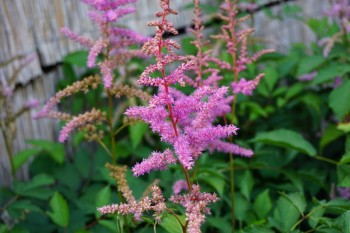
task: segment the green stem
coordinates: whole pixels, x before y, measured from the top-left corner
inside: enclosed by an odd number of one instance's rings
[[[313,213],[317,211],[321,208],[324,208],[324,206],[320,206],[316,208],[311,211],[306,215],[301,218],[298,222],[294,224],[290,230],[291,231],[295,230],[296,227],[306,219],[310,217]]]
[[[131,124],[123,124],[122,126],[117,129],[114,133],[114,137],[115,136],[122,130],[126,127],[130,125]]]
[[[99,139],[97,139],[97,141],[105,150],[111,158],[113,161],[113,156],[111,152],[103,142]]]
[[[186,230],[186,226],[184,226],[180,220],[175,212],[168,208],[165,208],[165,210],[166,210],[172,214],[173,214],[173,215],[181,226],[183,231],[183,233],[187,233],[184,231]]]
[[[322,156],[315,156],[315,158],[321,161],[327,162],[331,164],[337,165],[340,164],[336,161]]]
[[[117,164],[116,159],[115,148],[115,144],[113,128],[113,95],[108,91],[107,90],[108,98],[108,114],[109,112],[108,120],[107,125],[108,123],[110,133],[111,147],[112,147],[111,152],[112,161],[113,165],[115,165]]]

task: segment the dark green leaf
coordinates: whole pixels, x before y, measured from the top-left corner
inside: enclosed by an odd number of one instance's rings
[[[302,216],[306,208],[306,201],[304,196],[300,193],[294,193],[288,194],[282,193],[282,196],[292,203],[298,210]]]
[[[246,171],[245,171],[242,178],[241,179],[240,184],[240,188],[241,192],[246,199],[249,200],[251,199],[251,194],[254,184],[254,179],[251,172],[248,170]]]
[[[280,129],[272,131],[261,133],[256,136],[253,140],[253,141],[266,143],[287,148],[298,150],[299,152],[304,153],[311,156],[315,156],[316,155],[316,151],[314,147],[299,134],[293,131],[284,129]]]
[[[317,56],[317,55],[315,56],[306,57],[302,59],[301,60],[299,64],[296,76],[298,77],[304,74],[310,73],[312,71],[318,67],[327,60],[322,56]]]
[[[16,171],[26,162],[33,156],[37,155],[40,151],[41,150],[34,148],[36,149],[29,149],[21,151],[14,156],[13,158],[14,166]]]
[[[110,204],[111,194],[111,190],[110,186],[106,186],[97,193],[96,200],[96,206],[97,208]],[[96,213],[96,217],[100,217],[101,215],[97,210]]]
[[[27,142],[42,149],[49,153],[49,154],[57,163],[61,164],[64,162],[65,156],[64,145],[60,143],[50,142],[52,141],[38,140],[28,140]]]
[[[337,169],[338,181],[338,185],[342,187],[350,187],[350,165],[346,165],[342,164],[340,165],[338,165]]]
[[[293,226],[298,220],[300,215],[299,210],[288,200],[283,197],[280,197],[277,202],[277,205],[274,211],[273,217],[268,219],[270,220],[271,225],[283,232],[289,232]]]
[[[334,124],[329,124],[321,138],[320,143],[320,148],[322,151],[324,147],[344,134],[342,131],[338,130]]]
[[[332,109],[339,120],[343,120],[344,116],[350,113],[350,80],[348,80],[343,82],[340,86],[332,91],[329,97],[329,105]]]
[[[315,85],[330,81],[334,79],[334,78],[338,76],[342,76],[347,73],[350,72],[350,68],[349,65],[337,64],[332,64],[328,66],[327,66],[319,71],[315,78],[313,79],[312,84]]]
[[[342,215],[343,219],[343,232],[346,233],[350,233],[350,210],[347,211]]]

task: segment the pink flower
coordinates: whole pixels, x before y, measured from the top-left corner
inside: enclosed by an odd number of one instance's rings
[[[27,108],[34,108],[38,106],[39,106],[40,103],[39,100],[35,99],[31,99],[27,101],[24,106]]]
[[[87,64],[89,68],[93,68],[95,65],[98,54],[102,52],[102,51],[107,45],[104,40],[105,39],[99,39],[99,40],[95,42],[91,49],[89,53],[88,58]]]
[[[205,215],[210,213],[210,209],[206,206],[212,203],[218,201],[219,199],[216,194],[202,193],[200,191],[200,185],[193,185],[191,192],[182,196],[180,195],[173,195],[170,199],[173,203],[182,205],[185,209],[186,213],[186,219],[188,223],[188,231],[186,232],[193,233],[201,233],[201,228],[200,230],[201,225],[205,222]]]
[[[316,76],[317,75],[317,71],[314,71],[314,72],[302,75],[303,76],[301,76],[297,78],[301,81],[309,81],[313,80]]]
[[[174,164],[176,163],[176,159],[174,157],[172,153],[169,149],[168,149],[161,153],[157,152],[153,152],[151,156],[149,158],[145,159],[140,163],[137,163],[132,169],[133,172],[135,176],[139,176],[148,173],[152,170],[165,170],[169,164]]]
[[[173,191],[174,194],[176,195],[180,193],[180,192],[184,190],[188,190],[188,185],[186,181],[184,180],[179,180],[177,181],[176,181],[172,187]]]
[[[248,80],[244,79],[246,78],[242,78],[238,81],[240,82],[234,82],[230,85],[232,85],[233,93],[236,94],[241,93],[245,95],[252,95],[253,90],[254,90],[259,83],[260,79],[265,75],[263,74],[259,74],[255,79],[246,81]]]

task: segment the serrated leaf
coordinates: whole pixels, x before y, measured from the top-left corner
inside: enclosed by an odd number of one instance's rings
[[[343,216],[343,232],[346,233],[350,233],[350,210],[346,211],[342,216]]]
[[[160,224],[160,226],[166,230],[166,232],[171,233],[183,233],[182,228],[180,224],[177,220],[173,215],[168,215],[163,218]],[[186,217],[182,215],[178,215],[178,217],[182,223],[183,225]]]
[[[350,165],[346,165],[342,164],[340,165],[338,165],[337,169],[338,181],[338,185],[342,187],[350,187]]]
[[[28,149],[21,151],[14,156],[13,159],[14,167],[16,172],[25,162],[26,162],[33,156],[37,155],[40,151],[41,150],[37,149],[33,148],[35,149]]]
[[[251,194],[254,184],[254,179],[251,172],[248,169],[247,172],[246,170],[241,178],[240,184],[240,188],[241,192],[246,199],[249,200],[251,199]]]
[[[67,227],[69,223],[69,208],[67,203],[63,196],[59,193],[57,192],[56,191],[50,201],[50,206],[52,211],[48,212],[47,213],[53,222],[62,227]]]
[[[208,185],[212,186],[219,195],[220,196],[222,196],[224,191],[225,182],[225,178],[223,174],[219,171],[214,169],[200,169],[197,176],[197,179],[208,184]]]
[[[317,56],[312,56],[306,57],[300,60],[296,76],[298,77],[304,74],[306,74],[312,71],[324,63],[327,60],[322,56],[315,55]]]
[[[148,127],[148,125],[144,123],[140,122],[138,122],[134,125],[129,126],[129,131],[132,144],[132,147],[135,148],[138,146],[142,139],[144,134],[146,131]]]
[[[309,213],[309,218],[308,222],[311,227],[314,228],[319,224],[320,219],[323,215],[325,211],[325,208],[318,206],[316,206],[312,208]]]
[[[273,218],[269,218],[269,221],[271,225],[279,229],[280,231],[285,232],[289,232],[293,226],[298,220],[300,215],[299,210],[288,200],[283,197],[280,197],[277,202],[277,203],[276,207],[274,211]]]
[[[272,202],[269,193],[269,189],[267,189],[265,190],[257,196],[254,202],[254,209],[256,214],[259,218],[260,219],[264,219],[270,211],[272,208]]]
[[[111,194],[111,190],[110,186],[106,186],[97,193],[96,199],[95,204],[96,202],[96,207],[101,207],[110,204]],[[97,210],[96,213],[96,217],[100,217],[101,215]]]
[[[306,208],[306,201],[304,196],[300,193],[294,193],[288,194],[282,193],[282,196],[292,203],[298,210],[302,216]]]
[[[264,70],[265,76],[263,79],[267,86],[268,91],[271,93],[275,85],[279,78],[278,74],[275,68],[273,67],[268,67]]]
[[[290,130],[283,129],[279,129],[273,131],[261,133],[256,136],[252,141],[265,143],[283,147],[287,148],[294,149],[300,152],[311,156],[315,156],[316,155],[316,151],[314,147],[300,135],[300,134]]]
[[[348,80],[343,82],[340,86],[332,91],[329,97],[329,105],[332,109],[339,120],[343,120],[344,116],[350,113],[350,80]]]
[[[342,131],[338,130],[336,126],[332,124],[329,124],[321,138],[320,143],[320,149],[323,150],[323,148],[331,142],[335,140],[345,134]]]
[[[317,85],[323,83],[328,82],[334,79],[335,77],[342,76],[347,73],[350,72],[350,68],[348,65],[340,64],[332,64],[325,67],[320,70],[312,81],[313,86],[314,85]]]
[[[31,179],[30,181],[26,182],[19,182],[14,184],[14,191],[18,193],[19,194],[24,195],[31,190],[33,190],[41,187],[44,186],[53,184],[55,181],[52,177],[46,174],[39,174]]]
[[[50,142],[52,141],[38,140],[27,140],[27,142],[42,149],[49,153],[49,154],[57,163],[61,164],[64,162],[65,156],[64,145],[60,143]]]

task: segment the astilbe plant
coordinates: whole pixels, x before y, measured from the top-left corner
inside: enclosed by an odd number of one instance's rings
[[[149,124],[152,131],[159,134],[162,141],[168,144],[169,148],[162,152],[153,152],[150,157],[135,165],[132,170],[135,176],[140,176],[155,170],[164,170],[171,164],[179,164],[184,174],[185,180],[178,180],[173,187],[175,195],[169,198],[171,202],[182,205],[186,211],[186,222],[184,226],[179,220],[184,232],[201,232],[200,228],[205,219],[205,215],[210,213],[207,205],[218,200],[216,194],[200,193],[200,185],[192,185],[189,176],[189,171],[195,166],[195,162],[205,150],[218,151],[249,157],[253,155],[252,151],[239,146],[223,140],[237,134],[238,128],[232,124],[217,125],[213,122],[219,117],[223,117],[231,112],[231,106],[234,106],[235,95],[241,93],[250,96],[264,74],[258,75],[255,79],[247,81],[243,78],[238,80],[239,73],[246,69],[246,65],[257,60],[262,55],[272,50],[263,50],[250,57],[247,53],[247,37],[253,30],[249,29],[235,33],[236,26],[242,19],[236,20],[236,2],[226,1],[222,8],[229,16],[219,15],[227,24],[222,27],[222,33],[214,38],[227,41],[227,52],[233,56],[233,65],[211,56],[211,50],[203,51],[202,47],[207,44],[203,34],[203,23],[201,19],[201,11],[198,0],[194,0],[194,29],[191,30],[196,39],[193,43],[198,51],[196,56],[181,56],[176,54],[174,50],[180,48],[179,44],[173,40],[163,38],[164,33],[168,32],[176,35],[178,32],[166,17],[171,14],[178,14],[175,10],[170,7],[169,0],[161,0],[160,3],[162,11],[156,13],[158,20],[151,22],[147,25],[156,27],[155,36],[143,45],[142,52],[155,57],[156,63],[147,67],[138,80],[139,85],[158,87],[158,92],[150,100],[147,106],[130,107],[125,113],[128,117],[140,119]],[[130,211],[124,211],[125,204],[115,204],[99,208],[100,213],[111,213],[128,214],[133,213],[135,217],[139,218],[139,212],[134,207],[127,204]],[[234,75],[232,86],[232,92],[234,96],[229,96],[229,87],[219,85],[218,81],[222,78],[219,74],[222,69],[232,70]],[[175,87],[179,86],[190,85],[196,89],[188,96]],[[139,208],[144,211],[152,209],[154,205],[148,206],[149,202],[142,201]],[[169,65],[176,62],[181,64],[174,69],[168,70]],[[189,77],[184,73],[192,71],[195,73],[194,77]],[[240,56],[236,58],[237,49],[241,45]],[[188,190],[188,194],[178,195],[182,190]],[[152,73],[158,74],[160,77],[151,77]],[[214,67],[209,66],[214,63]]]
[[[195,178],[190,179],[190,171],[196,166],[196,162],[206,150],[230,153],[230,166],[233,170],[232,155],[234,154],[251,158],[253,151],[232,143],[232,136],[237,134],[238,128],[233,124],[236,94],[250,95],[264,75],[260,74],[253,80],[239,79],[240,72],[246,69],[246,65],[257,60],[260,56],[271,51],[266,49],[249,57],[247,51],[248,35],[254,31],[251,29],[236,31],[238,24],[248,18],[237,19],[237,1],[226,0],[221,7],[225,13],[218,16],[225,22],[220,34],[212,38],[225,41],[227,46],[227,53],[232,56],[233,63],[224,62],[214,56],[211,49],[207,50],[202,49],[210,44],[203,34],[204,27],[201,15],[200,0],[194,0],[194,28],[191,30],[195,37],[193,43],[197,49],[197,56],[178,55],[175,51],[181,47],[175,40],[163,38],[165,33],[178,34],[173,24],[167,20],[167,16],[178,14],[170,5],[170,0],[160,0],[161,11],[156,13],[157,20],[149,22],[149,26],[155,27],[155,37],[146,38],[128,29],[114,26],[115,22],[121,17],[135,10],[124,6],[136,0],[82,0],[93,8],[89,15],[99,28],[101,36],[96,41],[81,36],[63,27],[62,32],[71,39],[90,49],[87,64],[91,69],[97,65],[101,72],[102,77],[92,76],[76,82],[51,98],[43,109],[37,113],[37,117],[51,117],[60,119],[68,122],[60,132],[59,141],[65,142],[70,134],[76,127],[88,133],[88,138],[99,142],[112,158],[113,164],[108,166],[116,180],[120,198],[124,203],[105,206],[97,209],[103,214],[117,213],[123,215],[133,215],[139,222],[144,212],[153,211],[156,222],[160,222],[163,213],[167,212],[174,215],[184,232],[201,233],[201,226],[205,221],[205,216],[210,213],[208,205],[219,200],[216,194],[201,192],[199,184],[192,184]],[[159,134],[161,141],[169,146],[163,151],[154,151],[150,156],[134,166],[131,170],[135,176],[145,175],[155,170],[166,170],[170,164],[178,164],[183,171],[184,179],[176,181],[173,187],[174,194],[168,200],[185,208],[186,222],[182,222],[176,212],[166,206],[166,200],[158,186],[153,185],[151,198],[146,195],[137,201],[127,183],[125,174],[127,166],[116,165],[115,146],[115,134],[113,122],[113,104],[112,97],[118,97],[122,95],[137,96],[149,104],[142,106],[135,106],[127,108],[125,115],[132,119],[141,120],[148,123],[153,132]],[[108,112],[97,109],[75,116],[65,113],[56,112],[54,108],[63,98],[81,91],[86,92],[91,88],[96,88],[102,83],[108,99]],[[151,97],[144,92],[121,84],[114,77],[113,70],[126,62],[133,56],[155,58],[155,64],[149,64],[137,80],[138,85],[156,87],[157,93]],[[94,124],[106,121],[110,132],[110,150],[102,141],[103,135]],[[221,71],[229,71],[233,74],[231,87],[220,85]],[[183,93],[180,88],[185,85],[194,87],[194,91],[190,94]],[[126,50],[127,46],[144,43],[141,50]],[[226,116],[231,113],[232,123],[228,125]],[[217,123],[218,118],[225,119],[223,125]],[[98,62],[99,53],[103,55],[103,60]],[[233,180],[233,171],[231,169],[231,180]]]

